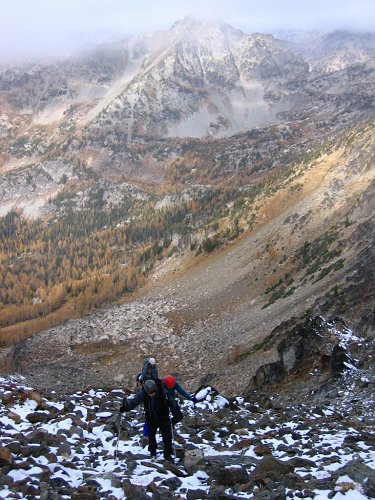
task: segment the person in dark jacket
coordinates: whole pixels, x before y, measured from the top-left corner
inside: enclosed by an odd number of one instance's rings
[[[148,449],[152,458],[156,457],[157,448],[156,435],[157,430],[160,429],[164,447],[164,459],[168,461],[173,461],[172,454],[173,454],[171,421],[169,414],[172,405],[171,401],[164,390],[163,385],[161,381],[147,380],[144,384],[142,389],[133,397],[128,399],[124,398],[123,404],[120,409],[121,412],[130,411],[142,403],[144,404],[146,422],[148,427],[148,432],[149,444]]]
[[[140,375],[140,380],[141,384],[143,384],[148,380],[157,380],[159,379],[157,366],[156,367],[156,362],[155,358],[151,357],[144,362],[144,363],[141,374]]]

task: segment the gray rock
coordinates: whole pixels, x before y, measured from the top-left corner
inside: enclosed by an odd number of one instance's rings
[[[364,481],[368,479],[375,481],[375,471],[371,468],[362,462],[358,460],[351,460],[345,465],[336,470],[332,475],[336,479],[341,476],[347,475],[354,481],[362,485],[363,485]]]
[[[202,450],[198,449],[193,449],[195,450],[187,450],[184,455],[183,461],[183,465],[185,469],[188,473],[190,475],[194,474],[199,468],[199,464],[202,460],[204,458],[204,454]]]
[[[271,456],[265,456],[250,474],[250,481],[256,482],[260,481],[264,483],[267,478],[271,478],[281,480],[282,476],[286,475],[294,471],[294,467],[291,463],[284,462]]]

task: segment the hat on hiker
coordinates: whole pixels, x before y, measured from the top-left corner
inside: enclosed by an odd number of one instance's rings
[[[149,364],[154,365],[156,364],[156,362],[155,358],[151,357],[150,356],[149,361],[148,359]]]
[[[175,378],[171,375],[167,375],[164,379],[165,386],[169,389],[173,389],[175,387],[176,383],[176,382]]]
[[[144,385],[144,390],[147,394],[151,394],[151,393],[155,392],[157,387],[155,381],[150,379],[151,380],[147,380]]]

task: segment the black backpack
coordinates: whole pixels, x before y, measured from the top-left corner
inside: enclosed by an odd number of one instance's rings
[[[157,381],[158,377],[158,370],[156,365],[154,366],[149,365],[149,363],[148,358],[144,361],[143,365],[142,370],[140,374],[140,380],[143,384],[144,383],[149,379]]]
[[[171,422],[173,426],[180,422],[183,418],[184,416],[175,398],[174,398],[170,395],[163,382],[159,379],[157,383],[161,387],[162,387],[164,394],[169,406],[172,417]]]

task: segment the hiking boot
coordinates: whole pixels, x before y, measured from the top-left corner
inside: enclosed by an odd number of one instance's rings
[[[174,460],[172,456],[170,455],[165,455],[164,457],[165,461],[172,463],[174,463]]]
[[[156,460],[156,453],[150,453],[150,456],[151,460]]]

